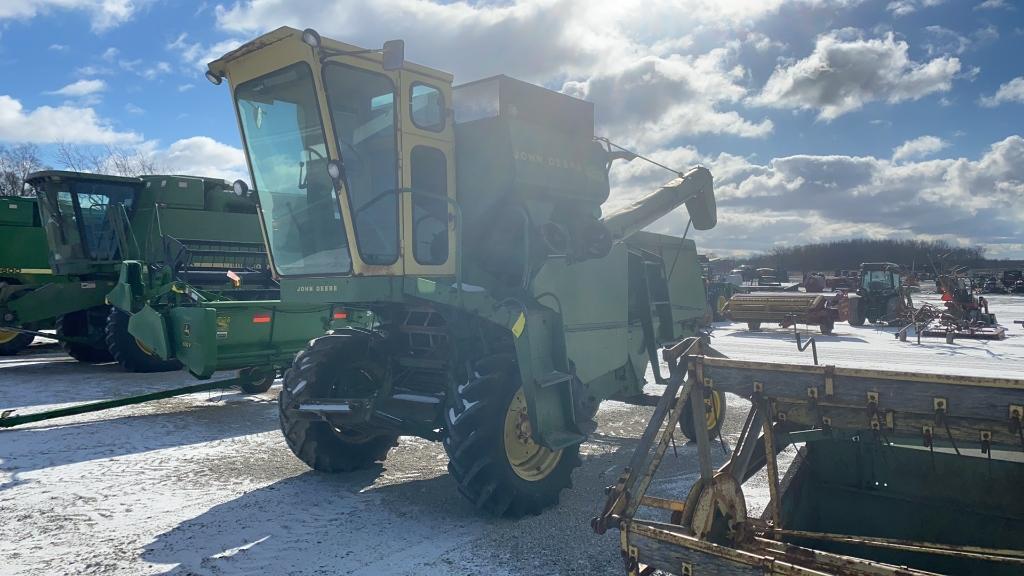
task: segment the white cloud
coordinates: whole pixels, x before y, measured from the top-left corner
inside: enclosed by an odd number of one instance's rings
[[[0,141],[13,142],[27,142],[41,144],[61,142],[93,144],[113,144],[135,142],[141,140],[137,133],[119,131],[97,115],[93,108],[64,105],[57,107],[41,106],[32,110],[26,110],[20,102],[8,95],[0,95]]]
[[[153,160],[160,169],[169,173],[223,178],[229,181],[240,179],[249,180],[244,154],[242,150],[205,136],[197,136],[176,141],[166,148],[158,148],[156,144],[151,142],[144,146],[144,153]]]
[[[167,49],[179,53],[182,60],[191,65],[205,70],[207,63],[236,48],[242,44],[240,40],[229,39],[206,46],[199,42],[189,42],[188,34],[183,32],[172,42],[167,45]]]
[[[99,93],[106,90],[107,86],[104,80],[97,79],[81,79],[56,90],[46,93],[48,94],[69,97],[82,97]]]
[[[88,65],[75,69],[76,75],[87,76],[108,75],[113,74],[113,70],[106,67]]]
[[[28,19],[43,15],[55,10],[73,10],[86,12],[89,16],[92,30],[96,32],[103,32],[131,20],[145,0],[3,0],[0,4],[0,20],[11,19]]]
[[[896,16],[904,16],[917,11],[920,8],[925,8],[937,6],[943,3],[946,0],[894,0],[887,4],[886,9]]]
[[[101,58],[108,62],[112,62],[116,59],[119,54],[119,50],[114,47],[109,47],[102,53]]]
[[[169,74],[172,70],[171,66],[168,62],[160,61],[154,65],[145,69],[140,72],[140,75],[146,79],[151,80],[163,74]]]
[[[177,89],[178,89],[179,92],[185,92],[194,88],[195,86],[196,85],[190,83],[186,83],[186,84],[179,85]]]
[[[124,107],[125,111],[129,114],[136,115],[140,115],[145,114],[145,110],[142,108],[132,103],[127,103]]]
[[[907,141],[895,148],[892,158],[893,162],[898,162],[930,156],[948,147],[949,143],[935,136],[927,135]]]
[[[67,45],[54,43],[49,46],[49,50],[59,52],[67,51],[70,47]]]
[[[819,36],[813,51],[808,57],[788,65],[776,68],[759,95],[748,100],[753,104],[778,108],[809,109],[818,110],[818,119],[831,120],[874,101],[898,102],[918,99],[932,93],[948,91],[961,68],[959,59],[952,57],[940,57],[924,63],[914,62],[908,55],[909,44],[901,40],[897,41],[891,32],[882,38],[865,39],[859,30],[843,29]]]
[[[799,155],[773,159],[764,163],[728,154],[708,158],[690,147],[658,151],[652,157],[671,166],[708,165],[714,175],[719,209],[719,225],[711,231],[699,233],[699,246],[718,253],[762,251],[774,245],[794,245],[820,240],[867,236],[945,239],[956,244],[982,244],[995,253],[1012,254],[1020,242],[1019,223],[1024,217],[1024,137],[1015,135],[993,144],[979,159],[951,158],[901,162],[869,156]],[[650,192],[672,177],[661,169],[636,161],[612,167],[613,194],[608,207],[620,206]],[[686,211],[680,208],[651,229],[681,234],[686,225]]]
[[[978,102],[985,107],[995,107],[1005,103],[1024,103],[1024,76],[1017,77],[1006,83],[1002,84],[994,95],[982,97]]]
[[[975,6],[974,10],[984,10],[1007,9],[1013,9],[1012,5],[1005,0],[985,0],[985,1]]]

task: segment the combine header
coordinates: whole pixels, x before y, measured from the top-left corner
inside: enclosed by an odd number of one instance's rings
[[[821,333],[826,335],[831,334],[836,322],[845,321],[849,318],[850,299],[845,292],[833,294],[786,292],[776,292],[770,293],[755,292],[748,294],[734,294],[725,305],[723,311],[725,316],[733,321],[746,322],[750,330],[759,330],[763,322],[778,323],[779,327],[787,328],[798,323],[804,324],[819,325]]]
[[[1024,572],[1024,501],[1019,497],[1024,471],[1024,380],[951,376],[742,361],[713,357],[701,341],[692,338],[662,352],[672,376],[628,468],[608,491],[607,504],[591,524],[598,533],[617,528],[627,575],[635,576],[659,570],[684,576],[703,574],[917,576],[940,574],[1018,575]],[[674,420],[709,394],[725,392],[747,398],[752,405],[730,458],[715,470],[710,435],[697,429],[700,477],[685,498],[648,495],[650,486],[675,431]],[[741,486],[755,475],[766,475],[770,500],[760,518],[752,514]],[[782,452],[787,446],[801,446],[786,473]]]

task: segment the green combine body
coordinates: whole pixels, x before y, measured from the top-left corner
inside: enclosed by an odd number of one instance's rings
[[[592,104],[502,75],[453,88],[450,74],[404,61],[400,42],[390,42],[382,53],[323,39],[314,32],[281,28],[210,64],[209,79],[231,83],[273,271],[281,286],[280,301],[265,304],[276,325],[272,332],[252,324],[252,303],[182,306],[138,312],[149,317],[146,330],[133,325],[132,333],[164,358],[178,358],[198,377],[275,348],[317,335],[295,358],[284,379],[279,411],[287,445],[308,465],[322,471],[354,470],[381,459],[403,434],[443,441],[450,458],[449,469],[463,494],[488,513],[514,516],[535,513],[555,503],[579,462],[579,444],[594,430],[597,407],[605,398],[642,399],[646,374],[659,346],[698,333],[707,311],[694,241],[640,231],[685,203],[697,230],[708,230],[716,221],[712,179],[707,169],[694,168],[645,198],[609,214],[601,211],[610,194],[608,173],[613,160],[628,157],[595,139]],[[332,330],[308,334],[306,325],[283,323],[295,311],[323,313]],[[707,428],[720,426],[724,404],[719,396],[707,399]],[[692,418],[681,424],[693,432]]]
[[[8,312],[4,309],[7,303],[43,284],[55,281],[50,267],[45,233],[42,227],[36,199],[29,197],[2,197],[0,201],[0,355],[15,354],[30,345],[34,339],[34,335],[3,329]],[[53,328],[52,321],[36,321],[32,326],[36,330]]]

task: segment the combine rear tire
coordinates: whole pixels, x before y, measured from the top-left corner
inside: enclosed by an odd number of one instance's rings
[[[710,394],[705,399],[706,411],[706,425],[709,439],[718,436],[725,419],[726,407],[726,398],[723,392],[712,389]],[[688,440],[696,440],[696,436],[691,402],[688,398],[679,419],[680,430]]]
[[[866,311],[865,309],[866,305],[858,300],[855,304],[851,305],[848,322],[852,326],[863,326],[866,319]]]
[[[279,399],[279,414],[280,426],[288,446],[295,455],[313,469],[324,472],[346,472],[372,466],[374,462],[383,461],[391,448],[397,445],[398,435],[337,427],[326,421],[313,419],[295,409],[303,399],[315,398],[346,397],[343,388],[354,380],[371,380],[380,376],[381,363],[372,359],[369,347],[369,336],[361,332],[344,330],[335,335],[318,338],[296,356],[293,366],[286,371]]]
[[[113,359],[103,338],[104,327],[107,310],[107,306],[99,306],[86,310],[82,310],[59,316],[56,320],[56,333],[62,347],[69,356],[82,363],[92,363],[109,362]],[[72,338],[85,339],[74,342],[65,341],[64,338]]]
[[[517,518],[528,514],[535,515],[558,503],[560,492],[572,485],[571,476],[573,469],[580,465],[579,444],[553,451],[541,446],[533,441],[525,398],[514,357],[510,353],[485,357],[477,362],[468,381],[458,389],[459,395],[451,400],[445,414],[446,434],[444,446],[449,458],[448,469],[460,492],[479,509],[494,515]]]
[[[105,342],[111,355],[128,372],[148,373],[172,371],[181,369],[181,365],[176,359],[163,360],[129,333],[128,326],[130,317],[127,313],[112,307],[107,319]]]
[[[14,355],[31,345],[34,340],[34,335],[8,330],[0,329],[0,356]]]

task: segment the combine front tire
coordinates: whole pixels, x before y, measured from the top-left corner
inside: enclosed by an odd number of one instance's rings
[[[850,307],[848,323],[852,326],[863,326],[866,319],[866,313],[865,306],[862,302],[858,301]]]
[[[111,355],[128,372],[148,373],[172,371],[181,369],[181,365],[176,359],[163,360],[129,333],[128,328],[130,316],[126,313],[116,308],[112,308],[107,318],[105,342]]]
[[[719,435],[723,423],[726,410],[726,398],[723,392],[712,389],[705,399],[706,426],[709,439]],[[696,440],[696,436],[691,401],[688,397],[686,401],[679,419],[680,430],[688,440]]]
[[[0,356],[14,355],[31,345],[34,340],[34,335],[18,332],[11,330],[6,330],[0,329]]]
[[[458,485],[459,491],[479,509],[491,514],[516,518],[529,514],[537,514],[558,503],[560,492],[572,485],[571,476],[573,469],[581,464],[578,444],[554,451],[534,443],[525,398],[514,358],[510,355],[493,355],[478,361],[469,380],[458,389],[459,395],[451,401],[445,414],[446,432],[444,446],[449,458],[448,470]]]
[[[398,436],[394,434],[337,427],[326,421],[313,418],[297,410],[301,400],[315,398],[347,397],[344,387],[354,384],[374,384],[373,379],[380,377],[381,364],[372,360],[367,335],[356,331],[340,331],[340,334],[318,338],[296,356],[293,366],[285,372],[279,400],[279,414],[280,426],[288,446],[295,455],[313,469],[324,472],[346,472],[368,467],[379,461],[383,461],[391,448],[397,445]]]
[[[83,363],[91,363],[108,362],[113,360],[104,340],[103,335],[107,312],[105,306],[99,306],[85,310],[81,310],[60,316],[56,320],[56,333],[62,347],[69,356]],[[67,341],[66,338],[75,338],[75,341]]]

